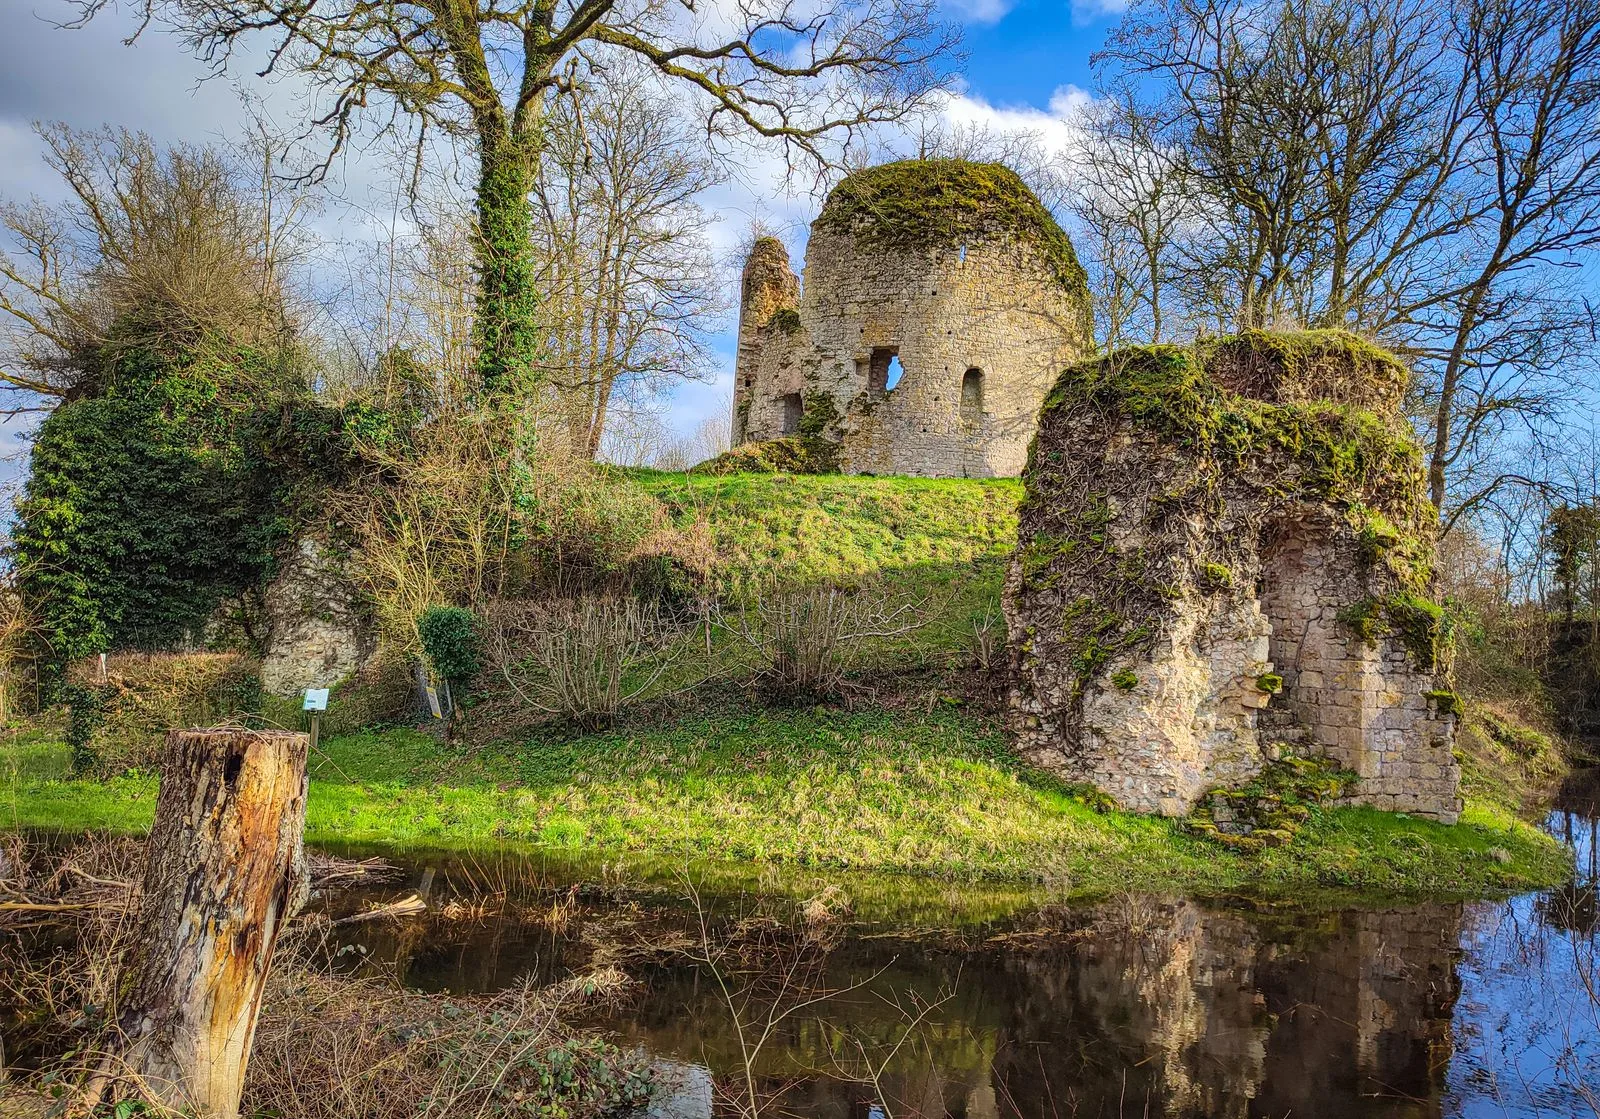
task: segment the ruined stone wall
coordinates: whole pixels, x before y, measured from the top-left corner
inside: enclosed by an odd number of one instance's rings
[[[1282,516],[1264,535],[1259,594],[1270,626],[1268,661],[1283,681],[1282,707],[1292,714],[1324,754],[1359,776],[1357,802],[1384,809],[1453,819],[1459,792],[1459,770],[1452,753],[1453,717],[1437,710],[1431,666],[1419,667],[1401,636],[1389,633],[1363,638],[1340,616],[1371,595],[1371,582],[1350,540],[1341,541],[1337,526],[1307,524]]]
[[[753,244],[742,271],[740,310],[736,363],[735,398],[731,444],[736,445],[746,440],[748,411],[753,392],[765,328],[780,310],[794,307],[799,297],[799,281],[790,269],[788,254],[781,242],[772,237],[761,237]]]
[[[1314,402],[1268,405],[1223,391],[1206,375],[1205,353],[1166,346],[1080,364],[1063,376],[1043,410],[1005,598],[1014,662],[1013,727],[1023,756],[1071,779],[1092,782],[1129,809],[1173,815],[1189,812],[1209,790],[1239,786],[1288,749],[1327,756],[1355,774],[1353,801],[1453,822],[1459,813],[1459,771],[1452,755],[1454,702],[1433,677],[1438,609],[1425,599],[1433,549],[1432,516],[1415,447],[1397,417]]]
[[[984,477],[1017,475],[1023,467],[1039,404],[1063,367],[1090,349],[1086,293],[1063,282],[1059,262],[1026,235],[992,222],[949,232],[932,216],[926,241],[884,237],[871,220],[842,226],[818,221],[807,245],[804,284],[795,303],[774,308],[774,302],[798,284],[769,241],[759,242],[746,265],[735,395],[735,441],[772,439],[804,433],[838,441],[842,469],[855,473]],[[892,355],[902,374],[892,389],[884,384]]]
[[[264,690],[270,695],[289,696],[311,687],[331,687],[359,670],[376,649],[376,633],[360,607],[343,562],[335,553],[310,537],[300,540],[264,596],[264,618],[267,630],[261,673]]]

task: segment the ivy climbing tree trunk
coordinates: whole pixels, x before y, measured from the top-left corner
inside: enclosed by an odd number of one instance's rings
[[[479,345],[478,368],[483,392],[490,397],[525,387],[538,355],[537,313],[539,302],[532,242],[532,214],[529,200],[537,156],[537,145],[532,137],[486,133],[480,148],[480,173],[477,193],[479,302],[475,319]]]
[[[175,1112],[211,1119],[236,1119],[267,971],[281,927],[303,905],[309,888],[302,845],[305,815],[308,741],[303,733],[231,730],[170,730],[164,751],[161,782],[138,913],[139,939],[118,986],[126,994],[99,1068],[86,1084],[78,1104],[86,1114],[108,1097],[142,1095]]]

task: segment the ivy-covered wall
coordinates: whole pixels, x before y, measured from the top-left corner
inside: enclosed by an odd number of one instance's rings
[[[97,396],[64,402],[44,421],[34,437],[29,476],[19,503],[12,551],[26,599],[36,618],[43,657],[52,665],[107,650],[167,650],[197,645],[221,604],[236,602],[234,636],[247,645],[257,637],[250,608],[300,518],[316,506],[315,495],[357,468],[350,433],[395,422],[392,416],[362,406],[333,407],[312,398],[290,353],[268,354],[220,345],[204,345],[167,353],[145,346],[115,354]]]

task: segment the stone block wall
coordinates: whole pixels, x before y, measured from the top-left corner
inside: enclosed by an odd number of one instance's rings
[[[1090,349],[1086,291],[1064,284],[1057,262],[1027,237],[999,222],[974,224],[952,233],[935,217],[925,241],[886,238],[871,221],[842,227],[818,221],[808,243],[803,287],[790,271],[781,246],[767,238],[757,243],[746,263],[735,387],[734,442],[797,435],[807,415],[814,433],[838,442],[842,469],[854,473],[984,477],[1017,475],[1024,465],[1039,403],[1064,366]],[[902,373],[892,388],[884,380],[892,357]]]
[[[1362,564],[1351,562],[1349,543],[1340,555],[1338,526],[1284,520],[1268,532],[1261,568],[1261,600],[1270,628],[1268,660],[1283,680],[1283,702],[1325,754],[1359,776],[1358,803],[1426,816],[1453,818],[1459,794],[1459,770],[1452,753],[1453,718],[1437,710],[1432,672],[1420,670],[1403,641],[1391,633],[1364,639],[1340,616],[1368,593]]]
[[[1453,822],[1460,811],[1452,699],[1434,679],[1435,608],[1425,599],[1433,549],[1433,522],[1416,449],[1400,418],[1316,402],[1270,405],[1223,390],[1207,375],[1205,351],[1162,347],[1081,363],[1064,374],[1042,411],[1005,599],[1013,658],[1012,724],[1023,756],[1070,779],[1092,782],[1130,810],[1185,814],[1211,789],[1236,787],[1263,769],[1278,748],[1261,713],[1270,706],[1303,729],[1307,747],[1355,773],[1354,801]]]

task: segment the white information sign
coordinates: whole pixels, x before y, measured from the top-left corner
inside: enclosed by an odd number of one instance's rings
[[[326,711],[329,697],[329,688],[320,689],[307,689],[305,693],[303,711]]]

